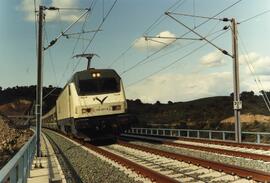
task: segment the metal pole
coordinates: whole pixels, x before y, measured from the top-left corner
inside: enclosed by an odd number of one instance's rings
[[[240,97],[239,74],[239,70],[238,51],[238,45],[237,28],[237,24],[235,19],[233,17],[231,21],[232,25],[232,40],[233,46],[232,44],[233,58],[233,72],[234,90],[234,99],[233,103],[235,122],[235,141],[239,143],[241,143],[241,128],[240,115],[240,111],[242,108],[242,102],[240,101]]]
[[[36,104],[36,122],[37,144],[37,157],[41,157],[40,142],[41,131],[42,115],[42,98],[43,78],[43,35],[43,20],[44,16],[43,12],[44,8],[43,6],[39,6],[39,18],[38,37],[38,47],[37,74],[37,82],[36,99],[37,103]]]

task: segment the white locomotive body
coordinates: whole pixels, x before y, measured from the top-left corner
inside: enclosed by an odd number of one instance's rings
[[[108,69],[89,69],[75,73],[68,83],[66,85],[56,101],[56,107],[54,109],[58,128],[65,133],[71,133],[79,137],[87,136],[93,138],[109,134],[118,133],[130,127],[130,122],[131,118],[127,113],[127,104],[123,85],[120,77],[114,70]],[[46,120],[47,114],[44,117],[44,126],[48,126],[48,122],[53,120]],[[51,117],[49,118],[53,119],[55,118]]]

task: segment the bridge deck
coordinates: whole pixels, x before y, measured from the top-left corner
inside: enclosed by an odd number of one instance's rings
[[[41,147],[42,157],[38,158],[35,155],[34,161],[33,159],[32,167],[30,171],[30,175],[27,181],[29,183],[41,183],[39,182],[46,183],[61,183],[59,182],[65,183],[66,181],[63,173],[54,151],[51,145],[48,140],[45,136],[46,135],[42,134],[41,143]]]

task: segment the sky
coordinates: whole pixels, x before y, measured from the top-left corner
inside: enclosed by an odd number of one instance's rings
[[[270,0],[264,0],[257,1],[251,0],[206,0],[202,1],[198,0],[116,0],[36,0],[36,7],[41,4],[48,7],[53,6],[61,9],[57,11],[45,10],[44,47],[48,46],[49,42],[54,39],[85,12],[85,8],[92,6],[90,13],[83,17],[65,33],[74,35],[67,37],[62,36],[55,44],[44,52],[44,86],[50,85],[63,87],[73,73],[86,68],[86,62],[82,59],[71,58],[76,54],[87,53],[95,53],[99,56],[93,58],[92,67],[99,68],[112,68],[118,72],[123,81],[127,98],[132,99],[140,98],[144,102],[154,103],[158,100],[162,103],[183,101],[187,101],[205,97],[230,95],[233,91],[232,64],[232,58],[221,53],[216,47],[223,49],[232,54],[232,38],[231,29],[223,30],[223,26],[231,26],[230,22],[179,15],[179,13],[208,17],[218,14],[217,18],[235,18],[238,23],[238,42],[240,69],[240,91],[252,91],[256,93],[263,89],[269,91],[270,87],[270,34],[270,13],[264,11],[270,11]],[[34,0],[2,0],[0,4],[0,86],[4,88],[16,86],[35,85],[37,65],[36,56],[36,43],[34,5]],[[205,40],[198,40],[199,36],[191,32],[180,23],[194,30],[203,37],[210,40],[215,46],[207,44]],[[96,31],[104,19],[104,22],[97,33],[91,32],[79,35],[74,33],[92,31]],[[83,10],[73,10],[64,8],[82,8]],[[220,13],[220,12],[235,3],[237,4]],[[261,16],[250,18],[263,12]],[[194,40],[178,39],[184,37]],[[174,19],[164,13],[168,12]],[[154,38],[159,36],[168,38]]]

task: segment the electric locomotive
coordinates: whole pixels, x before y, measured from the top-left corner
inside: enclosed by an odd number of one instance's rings
[[[49,128],[58,129],[67,134],[71,134],[79,138],[94,139],[109,138],[114,137],[125,130],[129,129],[132,121],[135,119],[128,114],[127,113],[127,104],[123,84],[119,75],[113,69],[95,69],[91,68],[86,70],[75,73],[66,85],[56,101],[56,106],[43,116],[43,126]]]

